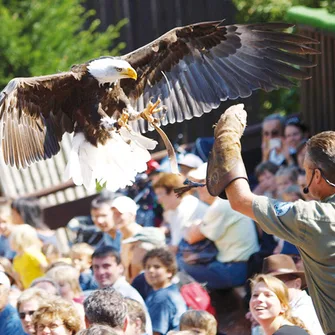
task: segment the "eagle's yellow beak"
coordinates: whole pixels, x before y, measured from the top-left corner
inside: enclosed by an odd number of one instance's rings
[[[137,80],[137,72],[131,67],[129,67],[124,70],[124,74],[128,76],[128,77],[132,79]]]

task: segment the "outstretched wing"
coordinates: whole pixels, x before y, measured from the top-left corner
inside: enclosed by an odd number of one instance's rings
[[[281,87],[290,88],[293,84],[290,78],[302,80],[310,78],[300,68],[316,66],[302,55],[319,53],[314,49],[307,46],[311,44],[315,44],[319,42],[303,36],[282,32],[293,25],[282,23],[270,23],[222,26],[220,21],[196,24],[174,29],[149,44],[122,57],[131,64],[138,73],[138,81],[122,80],[121,84],[133,107],[140,111],[145,107],[151,97],[157,98],[161,97],[163,105],[167,106],[167,113],[160,123],[164,125],[182,121],[206,113],[219,106],[220,102],[229,99],[245,98],[251,95],[252,91],[259,89],[270,91]],[[148,125],[146,121],[140,119],[137,124],[133,124],[134,129],[144,132],[148,130]],[[162,111],[157,117],[163,117]]]
[[[73,94],[79,79],[73,72],[66,72],[47,76],[25,78],[16,78],[10,81],[0,94],[0,132],[1,146],[5,163],[19,168],[28,166],[37,161],[49,158],[58,153],[60,149],[59,143],[64,132],[73,132],[73,127],[72,114],[73,108]]]

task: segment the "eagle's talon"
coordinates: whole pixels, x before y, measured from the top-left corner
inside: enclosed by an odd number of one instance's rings
[[[128,123],[129,117],[129,113],[124,110],[123,110],[121,115],[117,122],[120,127],[124,127],[128,129],[129,127]]]
[[[153,102],[152,104],[151,97],[146,108],[140,113],[140,117],[141,117],[150,123],[157,122],[158,120],[152,116],[154,115],[152,114],[158,113],[166,109],[166,107],[164,106],[156,108],[161,103],[161,99],[159,97],[154,104]]]

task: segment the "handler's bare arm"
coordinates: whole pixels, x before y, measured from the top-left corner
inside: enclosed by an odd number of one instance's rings
[[[249,186],[248,182],[244,179],[236,179],[227,186],[226,190],[225,190],[232,209],[241,213],[249,217],[256,222],[256,218],[253,212],[252,205],[254,200],[257,196],[252,193]]]

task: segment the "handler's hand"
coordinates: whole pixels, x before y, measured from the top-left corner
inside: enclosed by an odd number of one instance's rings
[[[220,131],[235,131],[239,138],[241,138],[245,129],[247,122],[247,114],[244,108],[244,104],[238,104],[230,107],[222,114],[214,132],[215,137],[220,136]]]
[[[225,198],[224,190],[229,184],[229,183],[238,178],[243,178],[247,180],[247,176],[241,155],[241,148],[240,139],[246,126],[247,113],[245,112],[243,103],[229,107],[221,117],[215,128],[214,135],[215,139],[212,151],[208,161],[207,176],[206,180],[209,193],[214,196],[220,195],[223,198]]]

